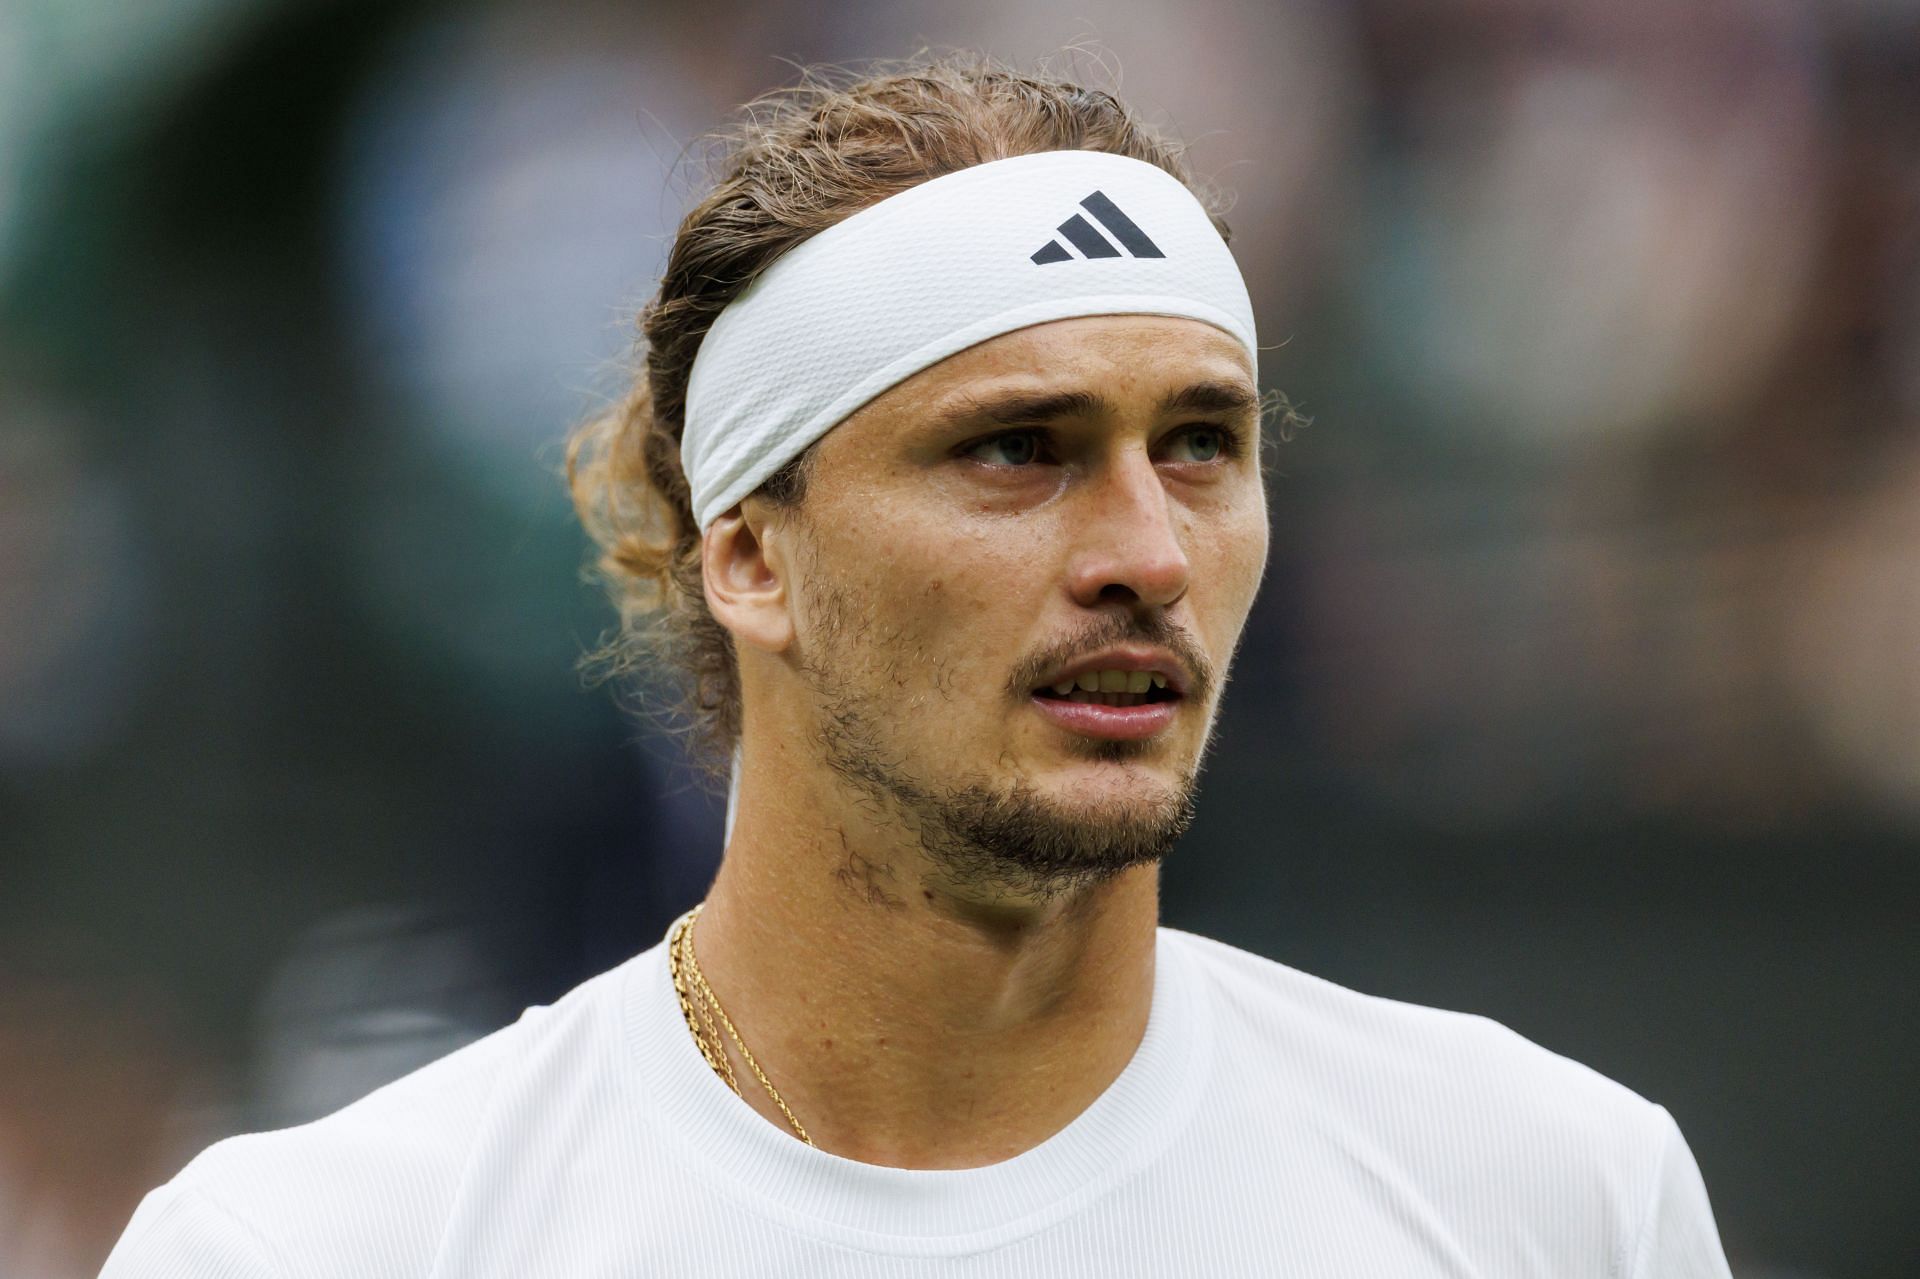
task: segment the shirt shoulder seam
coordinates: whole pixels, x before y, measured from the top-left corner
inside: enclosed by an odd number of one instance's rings
[[[242,1233],[255,1251],[264,1261],[273,1276],[291,1277],[294,1273],[279,1250],[256,1226],[202,1188],[189,1184],[176,1187],[177,1201],[184,1203],[190,1198]]]
[[[1641,1197],[1641,1208],[1636,1226],[1619,1272],[1627,1279],[1639,1279],[1642,1251],[1656,1211],[1672,1139],[1670,1129],[1672,1125],[1670,1113],[1658,1103],[1648,1102],[1660,1122],[1661,1140],[1646,1187]]]
[[[479,1121],[487,1112],[500,1085],[502,1076],[509,1070],[510,1061],[497,1062],[486,1087],[485,1093],[476,1109],[475,1121],[470,1127],[467,1148],[458,1171],[449,1185],[448,1200],[449,1208],[442,1216],[435,1231],[433,1250],[425,1273],[432,1276],[438,1272],[449,1245],[449,1233],[454,1215],[451,1205],[457,1201],[461,1187],[466,1184],[482,1143],[481,1136],[484,1125]]]

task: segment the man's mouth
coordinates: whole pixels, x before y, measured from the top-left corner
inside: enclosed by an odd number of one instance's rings
[[[1181,696],[1162,674],[1146,671],[1092,670],[1035,690],[1031,696],[1034,707],[1061,728],[1080,735],[1115,740],[1136,740],[1152,736],[1172,724]]]
[[[1133,670],[1096,670],[1087,672],[1035,690],[1034,696],[1044,699],[1116,707],[1128,707],[1179,700],[1179,695],[1169,685],[1167,678],[1157,672]]]

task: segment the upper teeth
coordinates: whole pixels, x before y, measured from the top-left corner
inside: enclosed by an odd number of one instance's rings
[[[1076,676],[1061,680],[1051,686],[1055,693],[1065,696],[1078,689],[1090,692],[1101,692],[1143,694],[1151,688],[1165,689],[1168,683],[1166,677],[1158,672],[1142,671],[1099,670],[1081,672]]]

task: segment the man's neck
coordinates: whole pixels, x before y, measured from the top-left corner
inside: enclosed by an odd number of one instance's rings
[[[697,962],[749,1048],[817,1147],[862,1162],[908,1168],[965,1168],[1000,1162],[1041,1143],[1084,1111],[1124,1069],[1144,1035],[1152,998],[1159,869],[1141,865],[1102,885],[1050,902],[980,903],[941,885],[919,843],[820,808],[814,796],[781,787],[781,801],[745,786],[727,855],[695,929]],[[789,1124],[729,1041],[744,1100],[769,1121],[788,1131]]]

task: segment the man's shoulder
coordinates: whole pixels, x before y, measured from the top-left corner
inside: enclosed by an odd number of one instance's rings
[[[498,1108],[529,1096],[564,1097],[574,1076],[591,1071],[622,966],[579,985],[552,1005],[531,1006],[515,1021],[418,1068],[323,1117],[288,1128],[231,1136],[208,1147],[141,1203],[102,1277],[165,1272],[152,1263],[159,1255],[245,1257],[236,1274],[308,1274],[315,1258],[333,1259],[317,1273],[354,1272],[356,1260],[383,1272],[425,1273],[461,1185]]]
[[[1283,1063],[1292,1083],[1334,1106],[1344,1101],[1408,1128],[1474,1129],[1489,1147],[1546,1140],[1578,1146],[1622,1167],[1644,1166],[1661,1148],[1671,1121],[1659,1105],[1581,1061],[1551,1050],[1490,1016],[1418,1004],[1354,989],[1211,938],[1168,929],[1197,961],[1209,984],[1227,1057],[1250,1063]]]
[[[1226,1101],[1216,1120],[1221,1141],[1294,1142],[1329,1152],[1330,1168],[1354,1171],[1371,1187],[1396,1187],[1454,1224],[1464,1240],[1513,1269],[1539,1269],[1558,1274],[1589,1273],[1597,1249],[1607,1274],[1726,1276],[1727,1268],[1697,1163],[1668,1110],[1584,1063],[1550,1050],[1492,1018],[1363,993],[1212,939],[1166,929],[1173,944],[1199,967],[1213,1013],[1215,1078]]]

